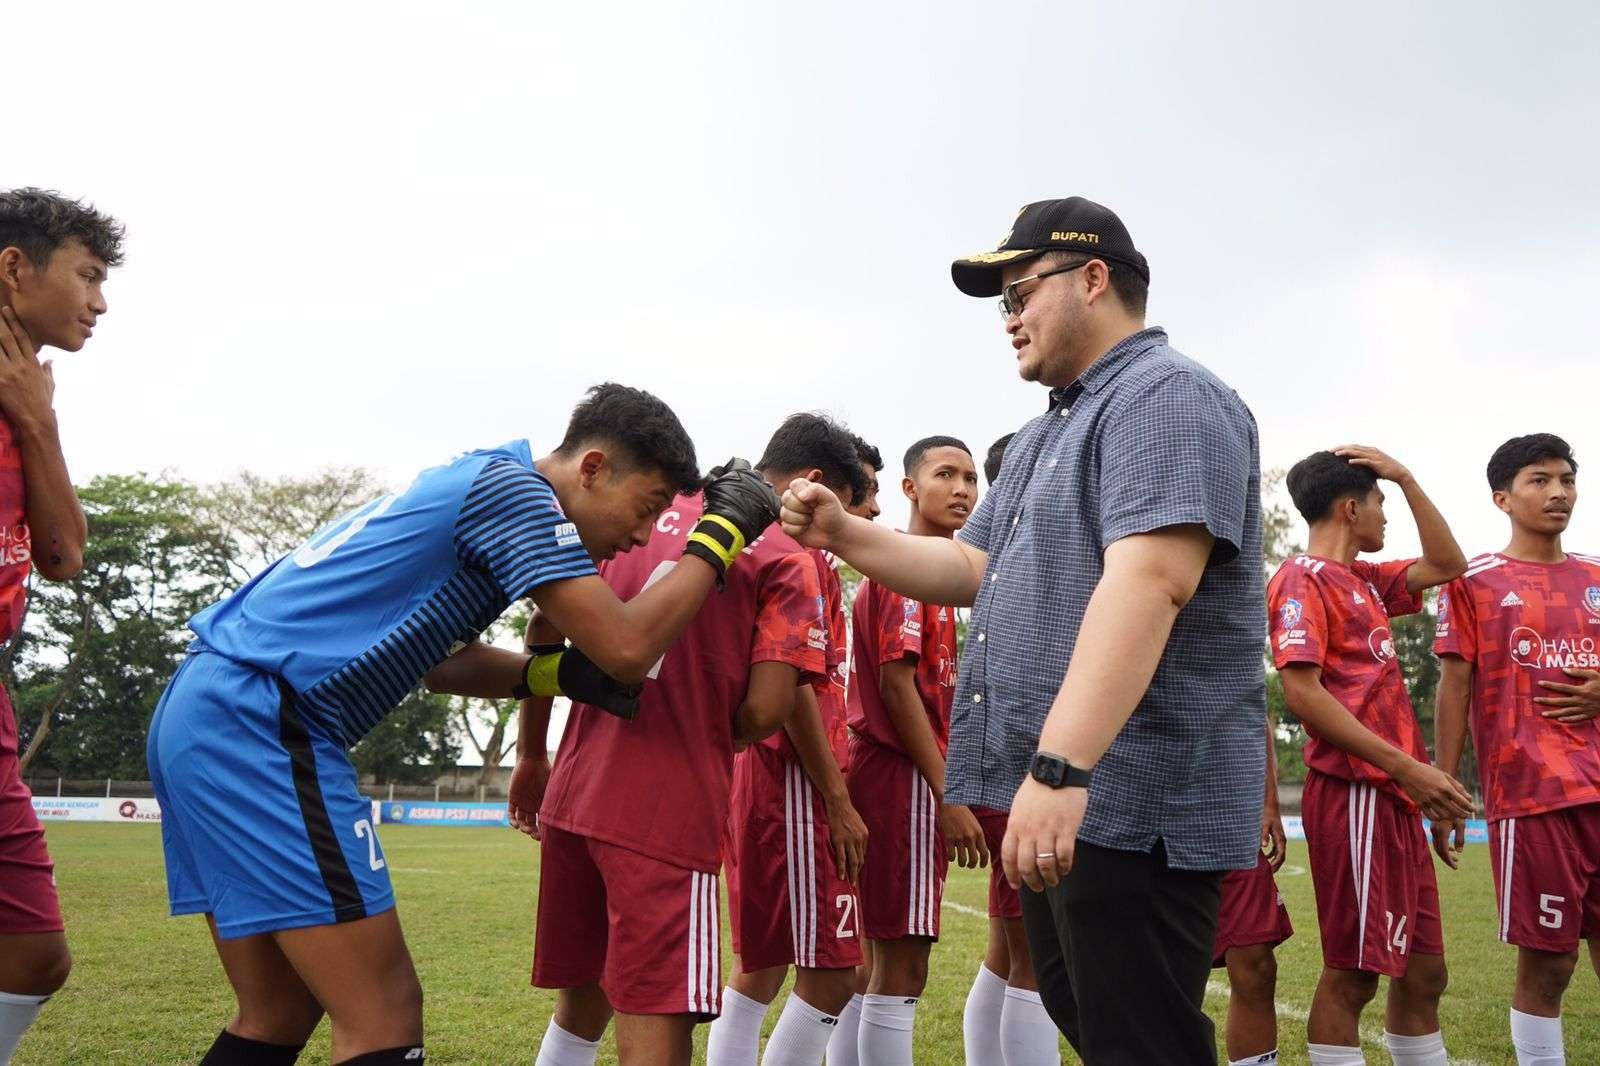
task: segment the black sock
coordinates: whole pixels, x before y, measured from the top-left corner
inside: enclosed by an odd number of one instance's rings
[[[292,1066],[298,1058],[303,1046],[271,1044],[242,1038],[223,1029],[199,1066]]]
[[[343,1061],[336,1066],[421,1066],[424,1062],[424,1049],[422,1044],[396,1047],[367,1053]]]

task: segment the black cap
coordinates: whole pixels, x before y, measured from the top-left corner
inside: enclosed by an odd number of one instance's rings
[[[1010,231],[1002,239],[996,251],[980,253],[954,261],[951,269],[955,286],[966,295],[989,298],[1001,294],[1001,270],[1005,264],[1052,251],[1080,252],[1126,265],[1149,283],[1149,268],[1145,257],[1136,249],[1126,228],[1115,213],[1098,203],[1077,196],[1031,203],[1021,209]]]

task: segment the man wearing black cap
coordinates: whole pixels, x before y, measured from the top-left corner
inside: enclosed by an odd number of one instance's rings
[[[1021,376],[1051,389],[1048,410],[1021,428],[1007,448],[1006,471],[953,542],[904,537],[849,516],[825,490],[795,483],[785,495],[784,528],[808,545],[830,548],[864,574],[910,598],[973,607],[952,720],[944,803],[1010,808],[1002,860],[1009,881],[1023,885],[1024,920],[1045,1006],[1087,1064],[1215,1062],[1214,1030],[1203,1009],[1223,871],[1255,865],[1264,780],[1264,603],[1258,445],[1254,419],[1237,395],[1207,369],[1170,348],[1165,332],[1143,327],[1149,267],[1114,212],[1075,197],[1026,205],[996,250],[956,261],[951,272],[959,290],[998,298]]]

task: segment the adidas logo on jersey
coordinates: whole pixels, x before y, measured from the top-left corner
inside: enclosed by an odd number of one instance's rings
[[[1525,606],[1524,602],[1514,590],[1508,592],[1504,598],[1500,601],[1500,606],[1504,607],[1521,606]]]
[[[1353,592],[1354,603],[1357,605],[1365,605],[1366,601],[1359,592]]]

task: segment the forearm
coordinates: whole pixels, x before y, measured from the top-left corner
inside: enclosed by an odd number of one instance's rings
[[[1471,686],[1471,669],[1451,668],[1451,661],[1447,657],[1436,694],[1435,723],[1435,760],[1439,769],[1453,776],[1457,774],[1466,743],[1468,714]]]
[[[836,554],[873,581],[902,595],[922,602],[956,606],[969,606],[974,602],[986,564],[986,554],[957,540],[906,534],[851,515],[844,531],[834,539]]]
[[[516,751],[518,759],[548,760],[548,731],[553,702],[553,697],[533,697],[520,701],[518,712],[518,728]]]
[[[938,801],[942,802],[945,788],[945,760],[939,749],[936,737],[928,720],[926,711],[911,674],[907,672],[899,676],[891,676],[881,683],[880,688],[889,720],[902,746],[922,777],[926,780]]]
[[[477,642],[463,648],[437,665],[424,676],[423,683],[430,691],[443,694],[492,699],[509,699],[518,687],[526,682],[527,654]]]
[[[642,682],[650,669],[695,617],[716,580],[717,570],[698,556],[684,556],[661,579],[624,604],[598,575],[559,581],[535,589],[530,595],[543,617],[611,677],[627,685]]]
[[[1293,689],[1286,685],[1286,700],[1290,709],[1322,739],[1343,751],[1371,764],[1392,777],[1413,760],[1411,756],[1383,740],[1361,723],[1318,682],[1308,682]]]
[[[815,692],[810,684],[797,685],[794,710],[784,727],[801,767],[826,803],[835,803],[846,796],[845,781],[828,741]]]
[[[1467,561],[1444,518],[1413,476],[1409,476],[1400,484],[1416,524],[1423,555],[1408,577],[1408,587],[1414,592],[1452,580],[1465,571]]]
[[[31,537],[35,568],[45,577],[54,580],[68,580],[81,570],[87,535],[87,522],[67,469],[54,417],[47,421],[17,426],[26,494],[26,515]]]

